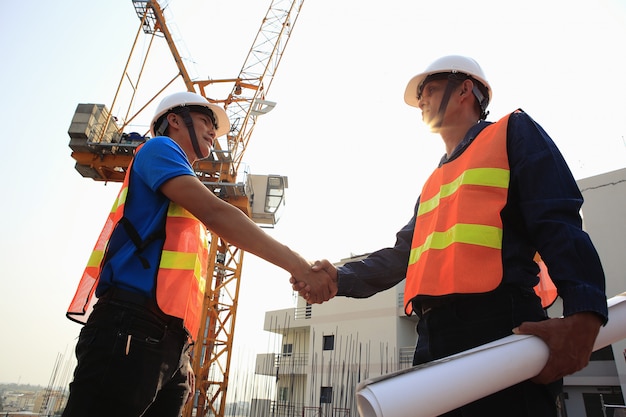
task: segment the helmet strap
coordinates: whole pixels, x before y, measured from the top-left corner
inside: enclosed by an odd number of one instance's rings
[[[181,112],[180,112],[187,127],[189,132],[191,141],[194,151],[199,159],[203,159],[204,157],[201,152],[197,138],[197,137],[189,109],[185,107],[183,107]]]
[[[489,112],[485,110],[488,104],[488,100],[476,85],[477,83],[476,81],[472,80],[474,84],[472,91],[478,102],[480,109],[481,109],[480,120],[485,120]]]
[[[452,77],[449,77],[438,111],[437,115],[437,119],[433,127],[440,128],[443,122],[443,118],[445,114],[450,98],[454,89],[460,84],[460,80]]]
[[[164,135],[167,128],[169,124],[167,120],[167,117],[161,117],[161,121],[159,124],[157,120],[158,126],[155,126],[155,136],[160,136]]]

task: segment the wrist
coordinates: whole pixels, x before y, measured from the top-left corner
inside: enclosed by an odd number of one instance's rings
[[[300,276],[304,273],[308,272],[311,268],[311,264],[299,254],[293,250],[289,249],[292,259],[289,266],[285,268],[291,275],[295,277]]]

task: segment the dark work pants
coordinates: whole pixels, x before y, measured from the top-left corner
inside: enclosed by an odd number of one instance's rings
[[[492,293],[462,297],[448,303],[435,303],[429,310],[426,302],[418,311],[424,311],[417,325],[418,339],[413,365],[421,364],[455,354],[498,339],[511,335],[512,329],[525,321],[539,321],[547,318],[535,294],[515,289],[509,290],[501,289]],[[562,380],[548,385],[541,385],[525,381],[445,414],[444,417],[553,417],[557,416],[556,398],[562,389]],[[440,394],[453,397],[455,392],[446,392]]]
[[[189,361],[189,345],[187,335],[182,325],[182,320],[163,315],[159,316],[144,308],[115,300],[99,300],[86,325],[82,328],[76,348],[77,365],[70,387],[70,393],[63,417],[177,417],[181,415],[183,407],[191,388],[188,383]]]

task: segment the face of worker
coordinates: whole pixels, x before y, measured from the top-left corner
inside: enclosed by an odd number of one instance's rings
[[[440,120],[439,111],[440,106],[447,84],[447,80],[433,80],[424,85],[422,89],[421,95],[418,96],[418,106],[422,112],[422,119],[425,124],[430,127],[431,131],[436,131],[438,127],[442,124],[443,120]],[[445,117],[445,112],[443,116]]]
[[[211,119],[208,115],[202,113],[190,112],[199,147],[202,153],[202,158],[208,157],[215,142],[216,138],[216,132],[215,127]]]

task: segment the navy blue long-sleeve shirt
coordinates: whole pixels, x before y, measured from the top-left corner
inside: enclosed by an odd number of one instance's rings
[[[519,111],[510,115],[507,134],[507,147],[510,170],[510,180],[507,203],[501,213],[503,225],[502,257],[503,265],[503,284],[532,289],[538,282],[538,268],[533,259],[535,252],[540,253],[563,301],[563,312],[565,316],[584,311],[596,312],[607,320],[608,312],[606,301],[604,273],[597,253],[587,233],[583,231],[580,210],[583,200],[575,180],[561,153],[547,133],[526,113]],[[395,246],[374,252],[361,261],[347,263],[338,268],[338,295],[356,298],[364,298],[394,286],[405,278],[419,201],[419,197],[412,218],[397,234]],[[477,135],[491,122],[481,121],[470,129],[462,141],[449,157],[442,157],[440,165],[455,159],[469,146]]]

